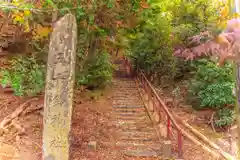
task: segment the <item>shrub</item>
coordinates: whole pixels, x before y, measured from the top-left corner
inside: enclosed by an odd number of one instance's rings
[[[219,127],[220,128],[232,125],[235,119],[234,115],[234,111],[228,108],[222,108],[224,109],[220,109],[217,113],[215,117],[216,118],[214,122],[215,126]]]
[[[77,86],[84,85],[88,88],[92,88],[91,89],[100,87],[104,86],[109,82],[111,81],[113,72],[113,66],[110,61],[108,53],[104,52],[99,54],[98,54],[90,59],[85,63],[83,71],[82,71],[77,75],[77,79],[76,80]]]
[[[193,77],[190,82],[189,91],[189,97],[188,97],[190,101],[195,109],[210,108],[219,109],[227,105],[234,105],[235,101],[232,92],[234,85],[234,81],[232,77],[232,68],[231,64],[227,64],[223,67],[218,67],[215,63],[210,61],[211,60],[201,59],[203,60],[199,60],[194,63],[194,67],[196,68],[196,71]]]
[[[185,61],[185,60],[181,58],[177,58],[176,56],[176,62],[175,60],[176,64],[175,76],[174,79],[177,80],[182,80],[183,78],[187,78],[191,75],[190,74],[194,69],[191,64],[191,61]]]
[[[126,34],[129,44],[129,49],[131,53],[130,57],[132,58],[135,67],[138,67],[144,70],[145,73],[150,76],[154,74],[160,77],[167,75],[170,75],[171,78],[174,73],[174,61],[172,56],[171,43],[170,37],[171,29],[170,21],[167,16],[164,15],[160,8],[156,6],[149,9],[143,11],[138,17],[138,26],[131,30]]]
[[[15,95],[22,96],[26,95],[28,96],[32,96],[38,94],[42,91],[43,91],[45,83],[45,66],[38,63],[34,57],[31,57],[19,56],[14,58],[10,61],[11,65],[8,69],[3,69],[1,70],[3,77],[2,81],[1,79],[1,84],[3,87],[7,85],[10,85],[14,90]]]
[[[169,9],[171,12],[173,18],[172,19],[172,23],[174,27],[174,33],[173,31],[176,40],[181,42],[187,46],[189,42],[188,38],[197,35],[201,32],[208,30],[208,31],[215,30],[218,28],[218,23],[219,16],[218,14],[220,9],[219,9],[217,5],[212,5],[212,1],[204,0],[197,0],[193,1],[185,0],[176,0],[178,1],[173,1],[173,3],[169,3]]]

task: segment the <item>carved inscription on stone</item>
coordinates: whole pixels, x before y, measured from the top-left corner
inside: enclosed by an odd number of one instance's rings
[[[51,37],[49,51],[47,69],[46,85],[45,90],[44,113],[44,120],[43,143],[43,158],[53,156],[55,160],[69,160],[69,134],[71,126],[72,106],[72,102],[75,72],[76,43],[77,37],[77,33],[76,20],[74,16],[70,14],[67,14],[57,22]]]

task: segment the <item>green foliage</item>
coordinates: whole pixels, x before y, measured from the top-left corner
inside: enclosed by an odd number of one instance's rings
[[[87,86],[89,88],[97,88],[103,86],[104,86],[110,82],[112,78],[113,70],[113,66],[110,61],[108,53],[104,52],[102,53],[100,53],[90,59],[85,63],[83,71],[78,74],[77,79],[76,81],[78,86],[83,85]]]
[[[180,58],[176,58],[175,61],[175,78],[174,76],[175,81],[180,80],[182,80],[184,78],[189,78],[191,71],[195,70],[193,69],[195,68],[191,65],[191,61],[185,61],[185,60]]]
[[[76,76],[77,86],[85,85],[89,88],[97,88],[106,84],[111,80],[112,72],[112,65],[109,60],[107,53],[102,53],[106,51],[110,53],[116,45],[115,40],[110,44],[108,38],[110,37],[114,39],[119,27],[118,24],[123,24],[123,27],[126,22],[124,21],[128,16],[132,14],[133,8],[136,10],[139,8],[135,5],[139,4],[139,1],[126,2],[111,0],[97,0],[89,1],[87,0],[71,2],[73,1],[59,1],[54,1],[59,9],[64,8],[68,8],[70,10],[61,11],[61,16],[69,12],[75,14],[77,20],[78,32],[78,36],[77,67],[76,71],[77,77]],[[69,8],[75,8],[77,9],[72,10]]]
[[[218,24],[219,14],[220,10],[217,5],[213,5],[213,1],[203,0],[197,0],[193,1],[185,0],[176,0],[171,3],[168,6],[172,16],[172,23],[174,27],[174,32],[175,40],[177,40],[185,44],[189,43],[188,42],[188,37],[190,37],[199,33],[207,30],[209,31],[214,30],[218,28]]]
[[[219,127],[219,128],[227,126],[231,126],[229,125],[233,124],[234,120],[235,120],[234,111],[228,108],[222,108],[224,109],[220,109],[217,113],[216,116],[216,120],[214,122],[215,126]]]
[[[226,105],[234,105],[235,101],[232,92],[234,85],[234,81],[232,77],[232,68],[231,64],[227,64],[223,67],[219,67],[214,63],[209,60],[201,59],[203,60],[198,60],[194,65],[196,68],[196,72],[190,83],[189,89],[189,102],[193,104],[193,107],[197,109],[208,108],[214,108],[216,109],[224,107]]]
[[[207,30],[215,30],[217,25],[219,9],[213,5],[211,1],[203,0],[190,1],[186,0],[175,0],[171,1],[161,0],[148,1],[151,8],[145,10],[141,13],[137,15],[138,25],[132,30],[128,30],[126,36],[129,41],[129,49],[132,54],[129,56],[131,56],[136,67],[141,67],[149,76],[154,74],[161,78],[166,76],[171,79],[176,79],[184,77],[186,73],[190,72],[192,69],[188,62],[184,62],[180,59],[172,58],[172,46],[179,45],[179,44],[188,45],[189,41],[189,37],[193,36]]]
[[[160,75],[165,75],[169,73],[173,74],[174,72],[172,68],[174,68],[174,60],[172,59],[171,44],[170,38],[169,36],[171,32],[171,26],[167,17],[161,12],[161,8],[157,7],[153,7],[153,8],[145,10],[138,15],[138,23],[139,25],[132,30],[129,30],[126,36],[128,39],[129,45],[129,49],[131,53],[131,57],[133,60],[135,66],[142,68],[149,76],[154,72]]]
[[[39,65],[34,57],[28,57],[20,56],[11,60],[11,64],[10,69],[6,69],[2,70],[1,71],[4,77],[1,81],[1,84],[4,88],[4,86],[9,85],[13,88],[16,95],[20,96],[29,95],[27,96],[32,96],[38,94],[44,89],[45,79],[45,68],[43,65]]]

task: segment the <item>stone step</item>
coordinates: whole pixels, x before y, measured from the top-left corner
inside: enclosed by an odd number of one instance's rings
[[[116,106],[117,105],[123,105],[127,106],[138,105],[143,105],[143,102],[140,100],[136,100],[138,101],[134,100],[136,101],[129,99],[131,100],[115,100],[111,103]]]
[[[116,99],[120,100],[123,99],[128,100],[132,100],[130,99],[135,100],[142,100],[140,96],[139,98],[140,95],[137,93],[124,93],[117,95],[113,95],[110,97],[114,100],[118,100]]]
[[[142,124],[151,125],[152,123],[151,119],[148,117],[147,116],[143,117],[127,117],[121,116],[123,117],[117,117],[117,115],[114,115],[116,119],[113,120],[113,123],[118,124],[124,124],[135,125]]]
[[[114,88],[112,89],[121,89],[119,90],[120,92],[123,88],[120,87],[124,87],[124,90],[126,88],[127,89],[131,89],[131,87],[137,88],[137,86],[135,82],[136,81],[124,81],[126,82],[120,81],[116,81],[111,83],[114,84]]]
[[[120,79],[122,80],[112,81],[113,84],[116,84],[116,88],[120,86],[136,86],[135,80],[134,82],[133,79],[126,79],[128,80]]]
[[[121,105],[128,106],[134,106],[132,105],[142,106],[143,105],[143,101],[140,99],[134,99],[130,98],[126,99],[118,99],[112,98],[112,104],[115,106]]]
[[[125,150],[121,151],[124,155],[138,157],[157,157],[159,154],[157,152],[149,150]]]
[[[129,137],[121,136],[120,138],[119,136],[119,141],[135,142],[138,143],[153,142],[154,142],[158,141],[158,137],[157,136],[148,138],[149,137],[143,137],[145,138],[141,137]]]
[[[146,143],[142,143],[128,142],[118,141],[117,143],[116,141],[116,146],[123,148],[133,147],[142,148],[149,148],[157,151],[160,150],[161,150],[161,146],[162,146],[160,142],[158,143],[154,142]]]
[[[124,108],[128,109],[129,107],[129,109],[136,108],[143,108],[145,106],[113,106],[113,108],[122,108],[126,109]]]
[[[122,100],[126,100],[124,101],[133,100],[137,101],[135,100],[140,101],[141,101],[143,100],[139,97],[138,96],[140,95],[135,95],[131,94],[133,95],[129,95],[123,94],[127,96],[120,96],[116,95],[118,96],[114,95],[111,97],[113,100],[114,101],[119,100],[117,101]]]
[[[111,83],[115,85],[114,86],[113,90],[117,90],[121,92],[121,91],[124,92],[126,88],[126,90],[131,90],[133,92],[138,92],[138,90],[132,90],[130,89],[137,88],[138,87],[135,82],[131,83],[132,82],[121,83],[123,82],[115,82]],[[122,88],[123,87],[125,88]]]
[[[119,126],[120,127],[125,125],[126,127],[126,125],[129,126],[140,126],[138,127],[142,126],[140,127],[151,126],[152,124],[153,123],[149,120],[150,121],[137,121],[139,122],[131,121],[114,121],[107,125]]]
[[[129,87],[127,88],[136,87],[138,86],[136,84],[135,81],[130,80],[128,81],[121,81],[123,80],[119,81],[113,81],[112,84],[115,84],[113,89],[121,89],[122,90],[121,86],[122,87],[127,87],[125,88]]]
[[[139,102],[143,103],[141,99],[132,97],[128,98],[116,97],[114,98],[113,96],[113,103],[117,103],[118,102],[123,103],[127,103],[132,102],[130,103],[134,102],[137,103],[135,102],[139,103]]]
[[[123,124],[118,124],[114,125],[117,127],[115,128],[124,129],[126,128],[131,129],[135,129],[139,131],[146,131],[147,129],[145,128],[149,126],[153,124],[142,123],[140,124],[135,124],[121,123]]]
[[[144,108],[134,109],[130,109],[132,108],[128,109],[127,108],[125,109],[117,108],[112,111],[114,112],[118,112],[123,113],[121,112],[134,113],[139,113],[146,112],[146,109]]]
[[[139,100],[140,101],[131,101],[127,100],[129,101],[113,101],[112,105],[113,104],[115,106],[128,106],[139,105],[139,106],[143,105],[143,102]]]
[[[119,81],[123,83],[127,81],[128,83],[128,81],[133,82],[134,82],[134,80],[130,78],[124,78],[118,79],[119,78],[112,80],[115,81],[119,82]]]
[[[115,86],[113,83],[114,87],[113,90],[115,91],[119,91],[116,93],[122,93],[127,92],[132,93],[130,92],[134,93],[138,93],[139,91],[136,89],[139,88],[135,85],[128,86],[124,85],[119,85],[115,84]]]
[[[147,113],[143,112],[134,112],[136,113],[132,112],[133,113],[129,112],[115,112],[115,115],[121,117],[119,116],[127,117],[131,116],[129,117],[146,117],[147,115]]]
[[[148,126],[150,125],[145,125],[139,126],[128,124],[120,124],[122,125],[118,125],[117,128],[125,130],[126,129],[140,131],[149,131],[152,130],[150,131],[155,130],[151,127]]]
[[[138,97],[139,93],[138,91],[137,88],[132,88],[128,90],[125,90],[125,87],[123,91],[122,87],[121,86],[121,89],[118,89],[114,90],[118,93],[114,93],[111,95],[118,96],[125,96],[126,97],[132,95],[137,95]],[[139,96],[138,98],[140,98]]]
[[[118,92],[114,94],[128,93],[139,93],[137,86],[117,86],[116,88],[114,84],[114,88],[113,91],[118,91]]]
[[[127,116],[123,117],[125,116],[121,116],[119,117],[115,117],[117,121],[141,121],[141,120],[145,121],[146,119],[146,121],[150,119],[150,118],[146,116],[144,117],[125,117]]]
[[[110,111],[113,111],[111,112],[117,114],[122,113],[120,114],[125,113],[140,114],[144,114],[143,113],[147,114],[145,109],[115,109]]]
[[[134,80],[131,78],[122,78],[120,79],[118,78],[116,79],[111,82],[116,83],[119,85],[127,84],[125,85],[133,84],[131,85],[136,84]],[[122,83],[117,83],[117,82],[121,82]],[[129,84],[128,83],[129,81]]]
[[[113,93],[112,98],[124,98],[128,99],[132,98],[133,99],[134,98],[135,99],[139,98],[137,99],[142,99],[138,96],[140,96],[139,93],[127,92],[123,92],[120,94],[114,94]]]
[[[115,93],[111,95],[115,97],[118,96],[120,96],[118,97],[122,96],[130,98],[133,96],[139,96],[139,92],[138,93],[137,88],[133,88],[129,90],[125,90],[119,91],[121,89],[117,90],[112,90],[119,93]],[[123,88],[122,86],[121,88]],[[137,97],[139,98],[141,97]]]
[[[149,137],[147,136],[151,137],[149,136],[155,137],[156,135],[156,133],[154,132],[138,131],[131,131],[133,132],[129,131],[124,132],[118,133],[125,136],[129,136],[142,137]]]
[[[128,125],[133,124],[138,124],[130,121],[135,121],[140,123],[141,122],[148,124],[150,124],[146,122],[151,122],[147,120],[150,119],[146,116],[148,115],[142,116],[137,116],[139,117],[133,116],[125,116],[115,115],[116,120],[117,121],[115,122],[120,121],[119,125],[120,123],[122,124],[130,124]],[[128,123],[127,122],[128,120],[130,122]],[[124,121],[126,122],[122,122],[123,121]]]
[[[126,102],[128,103],[124,102],[120,102],[122,103],[120,103],[116,102],[112,104],[115,105],[130,105],[128,106],[135,105],[142,105],[142,102],[137,102],[139,103],[133,102]]]
[[[148,118],[149,119],[145,118],[147,119],[143,119],[137,120],[139,119],[131,120],[124,120],[126,119],[119,120],[115,120],[111,122],[114,124],[136,124],[134,125],[140,124],[144,124],[144,123],[148,125],[152,125],[152,121]]]
[[[133,138],[138,139],[157,139],[156,134],[156,132],[154,135],[154,132],[150,133],[150,132],[147,134],[135,134],[123,133],[119,133],[118,136],[121,137],[128,138],[129,139]]]
[[[132,131],[136,131],[134,132],[140,131],[145,132],[143,131],[148,132],[155,132],[155,129],[150,127],[148,127],[140,128],[135,126],[134,128],[134,126],[130,127],[126,126],[121,126],[121,128],[117,128],[117,130],[116,128],[117,132],[121,132]]]

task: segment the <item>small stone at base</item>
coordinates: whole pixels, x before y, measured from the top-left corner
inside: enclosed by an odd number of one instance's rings
[[[97,149],[97,145],[96,141],[91,141],[88,143],[88,147],[91,149],[96,150]]]

